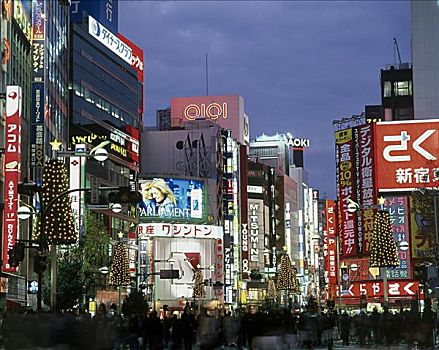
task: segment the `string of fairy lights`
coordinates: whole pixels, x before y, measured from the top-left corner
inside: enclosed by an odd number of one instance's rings
[[[201,269],[196,268],[198,269],[195,270],[194,277],[193,298],[203,298],[207,295],[205,290],[203,274],[201,270]]]
[[[281,261],[279,266],[279,270],[277,278],[277,290],[287,290],[293,293],[300,293],[300,287],[295,270],[292,264],[289,256],[286,254],[282,256]]]
[[[126,245],[121,242],[117,242],[114,248],[114,252],[113,261],[111,267],[109,279],[109,284],[115,286],[126,286],[130,284],[130,279],[129,262],[127,249]]]
[[[395,267],[399,265],[399,261],[396,244],[391,230],[390,217],[389,212],[380,209],[375,215],[373,235],[371,245],[370,267]]]
[[[56,200],[48,210],[45,215],[44,230],[44,235],[48,243],[65,244],[72,244],[76,242],[77,237],[75,233],[73,217],[71,206],[71,198],[68,196],[63,196]],[[64,163],[58,160],[52,159],[47,162],[44,169],[42,192],[42,197],[43,207],[47,207],[51,200],[61,193],[69,190],[69,177]]]

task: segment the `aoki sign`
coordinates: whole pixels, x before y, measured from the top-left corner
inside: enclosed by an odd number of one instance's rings
[[[213,102],[209,104],[189,104],[184,110],[184,118],[188,120],[194,120],[200,117],[209,119],[216,120],[220,118],[224,119],[228,119],[228,106],[226,102],[221,104],[219,103]]]

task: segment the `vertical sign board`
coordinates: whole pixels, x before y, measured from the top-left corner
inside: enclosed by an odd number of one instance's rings
[[[351,213],[347,210],[348,200],[357,201],[357,194],[354,190],[355,182],[355,164],[353,138],[353,129],[350,128],[335,132],[336,149],[337,189],[337,194],[339,206],[339,210],[341,246],[341,252],[343,257],[347,257],[356,256],[358,252],[357,235],[357,222],[355,213]]]
[[[373,144],[373,129],[372,124],[369,124],[358,127],[359,157],[360,194],[359,199],[360,206],[364,208],[361,212],[361,218],[358,219],[362,221],[362,254],[369,254],[373,231],[373,227],[375,210],[370,207],[375,204],[374,199],[376,198],[375,177]]]
[[[5,127],[6,131],[5,150],[4,159],[5,165],[4,186],[5,184],[4,195],[4,205],[3,236],[3,252],[2,256],[3,262],[2,270],[6,272],[14,272],[16,268],[10,266],[8,262],[8,250],[13,247],[17,238],[18,226],[18,219],[17,215],[19,195],[18,194],[18,185],[21,175],[21,131],[22,109],[22,91],[20,86],[7,86],[6,91],[6,122]]]
[[[241,247],[241,266],[242,280],[249,278],[249,245],[250,243],[248,225],[248,195],[246,191],[241,191],[241,235],[240,239]],[[247,188],[248,183],[247,172],[248,174],[247,155],[247,150],[246,146],[240,146],[240,161],[241,173],[240,171],[241,188]]]
[[[44,128],[45,106],[45,21],[42,15],[45,7],[45,0],[33,0],[32,5],[32,89],[31,122],[31,168],[42,168],[44,164]]]
[[[78,156],[76,157],[70,157],[69,159],[70,189],[75,189],[84,188],[85,182],[85,166],[86,158]],[[70,194],[71,199],[73,216],[75,233],[78,240],[79,240],[81,233],[83,229],[84,221],[84,212],[85,202],[83,192],[76,191]],[[75,146],[75,152],[79,153],[82,152],[86,152],[87,148],[85,144],[79,144]]]
[[[359,200],[361,200],[362,193],[361,192],[361,163],[360,158],[361,160],[360,149],[360,136],[359,127],[352,128],[353,134],[354,158],[355,159],[354,163],[355,169],[355,197]],[[360,255],[363,251],[363,226],[362,215],[358,216],[358,210],[356,214],[357,230],[357,242],[358,252]]]
[[[432,196],[418,192],[413,192],[410,197],[411,236],[412,259],[432,258],[435,257],[435,251],[436,241],[435,232],[434,209],[433,196]]]
[[[249,249],[249,256],[250,270],[255,269],[261,269],[264,265],[260,263],[263,262],[264,246],[264,204],[263,200],[257,199],[252,199],[248,198],[248,213]]]
[[[399,259],[399,266],[394,268],[387,268],[386,271],[388,279],[410,279],[410,251],[408,217],[408,201],[406,196],[386,196],[385,198],[384,209],[388,211],[390,215],[391,230],[396,243]],[[406,248],[401,249],[400,242],[407,242]]]
[[[327,244],[327,254],[325,266],[327,266],[328,277],[329,281],[328,281],[331,286],[337,286],[337,260],[336,253],[337,255],[336,229],[337,225],[336,220],[337,220],[336,213],[336,206],[335,201],[331,200],[326,200],[326,220]]]

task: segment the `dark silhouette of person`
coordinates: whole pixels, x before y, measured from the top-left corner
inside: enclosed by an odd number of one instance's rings
[[[193,334],[195,327],[195,318],[193,314],[191,314],[191,312],[190,308],[186,306],[184,310],[184,312],[181,317],[182,325],[182,329],[184,344],[185,350],[189,350],[192,349],[193,335]]]

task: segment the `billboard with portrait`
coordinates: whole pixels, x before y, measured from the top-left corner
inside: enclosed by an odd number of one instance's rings
[[[148,179],[140,180],[140,189],[142,194],[143,200],[139,208],[139,213],[141,221],[148,222],[160,222],[164,221],[173,222],[207,222],[206,195],[205,185],[204,181],[194,179],[174,178],[154,178]]]
[[[375,144],[376,174],[377,188],[381,191],[407,191],[423,187],[437,187],[439,183],[439,119],[429,119],[427,120],[420,120],[381,122],[375,124]]]

